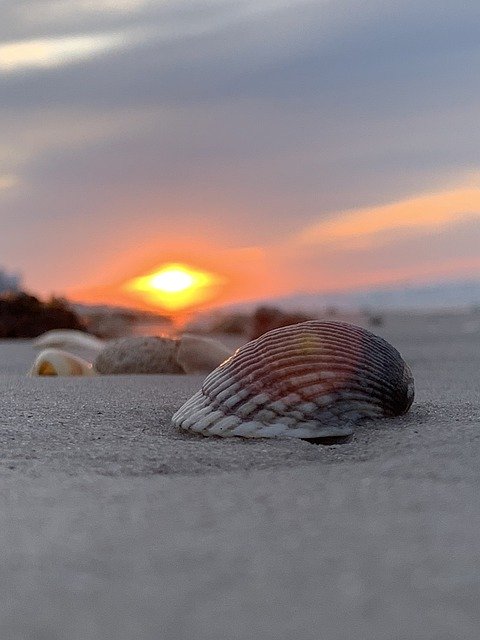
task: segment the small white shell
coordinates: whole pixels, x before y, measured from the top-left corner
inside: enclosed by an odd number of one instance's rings
[[[246,344],[206,378],[201,389],[176,412],[172,420],[179,428],[206,435],[256,437],[290,437],[316,440],[347,436],[353,433],[353,424],[362,418],[393,416],[406,412],[413,401],[413,380],[410,370],[396,349],[386,341],[366,330],[346,323],[310,321],[273,330]]]
[[[38,355],[28,375],[33,376],[90,376],[95,375],[91,364],[81,358],[58,349],[51,348],[43,351]]]
[[[44,349],[49,347],[62,349],[71,348],[84,348],[92,350],[99,351],[105,346],[104,342],[94,336],[84,332],[76,330],[66,330],[52,330],[44,333],[33,341],[32,345],[36,348]]]

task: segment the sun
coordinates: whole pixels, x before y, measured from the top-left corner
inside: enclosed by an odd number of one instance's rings
[[[151,276],[149,283],[150,287],[156,290],[166,293],[177,293],[185,290],[195,285],[195,275],[185,269],[185,267],[178,266],[171,266]]]
[[[168,263],[149,274],[131,279],[125,283],[124,289],[130,293],[140,297],[146,303],[170,312],[175,312],[198,306],[216,297],[223,279],[216,274],[191,267],[185,264],[177,263]]]

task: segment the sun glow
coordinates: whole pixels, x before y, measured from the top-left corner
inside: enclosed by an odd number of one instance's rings
[[[154,289],[166,293],[177,293],[185,290],[195,285],[195,279],[191,273],[180,268],[170,268],[156,274],[150,278],[149,284]]]
[[[139,296],[144,302],[167,311],[175,312],[198,306],[216,297],[224,278],[210,272],[198,270],[183,264],[175,263],[169,263],[152,273],[132,279],[125,284],[124,289],[130,293]]]

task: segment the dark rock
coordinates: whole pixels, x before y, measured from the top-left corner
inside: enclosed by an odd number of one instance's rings
[[[261,306],[256,309],[252,318],[249,338],[254,339],[273,329],[274,329],[314,319],[302,313],[294,313],[284,312],[277,308],[273,307]]]
[[[34,338],[49,330],[56,329],[74,329],[84,331],[86,329],[75,312],[69,308],[67,301],[57,298],[53,298],[47,302],[42,302],[35,296],[22,292],[0,296],[0,338]]]
[[[370,326],[375,327],[382,326],[384,323],[384,319],[382,315],[379,314],[369,315],[368,321]]]
[[[246,335],[248,332],[250,324],[250,318],[248,315],[239,313],[232,313],[234,314],[227,315],[216,322],[210,331],[210,333],[218,334],[239,335]]]

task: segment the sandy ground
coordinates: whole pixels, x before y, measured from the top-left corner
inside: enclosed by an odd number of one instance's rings
[[[480,316],[393,318],[376,331],[396,345],[413,368],[418,398],[407,417],[363,425],[349,444],[321,448],[304,442],[221,440],[178,434],[170,425],[171,414],[201,385],[200,376],[127,376],[72,379],[30,379],[24,375],[36,354],[28,341],[0,342],[0,577],[0,639],[5,640],[283,640],[407,639],[456,640],[478,638],[480,631]]]

